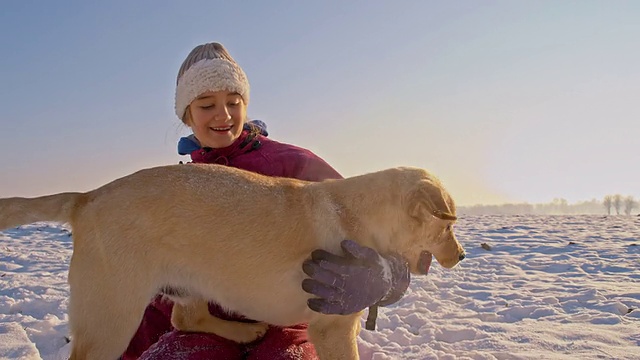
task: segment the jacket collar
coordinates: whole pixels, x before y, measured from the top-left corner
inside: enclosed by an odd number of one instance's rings
[[[213,163],[225,165],[229,165],[231,160],[239,155],[244,154],[257,149],[261,147],[262,143],[259,138],[261,137],[254,133],[244,130],[238,138],[230,145],[223,148],[210,148],[206,147],[193,150],[190,153],[192,161],[196,163]]]

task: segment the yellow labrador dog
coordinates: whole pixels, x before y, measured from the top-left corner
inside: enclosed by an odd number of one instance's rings
[[[178,328],[213,332],[241,342],[250,341],[262,335],[268,324],[283,326],[309,322],[308,332],[321,360],[358,360],[356,338],[360,329],[360,313],[351,315],[327,315],[314,312],[306,306],[311,295],[302,290],[302,264],[313,250],[322,249],[341,254],[340,240],[352,239],[381,253],[396,252],[408,259],[412,273],[424,273],[422,257],[433,254],[442,267],[453,268],[465,255],[454,235],[452,225],[456,218],[454,202],[437,179],[424,170],[415,168],[395,168],[350,178],[316,183],[284,178],[273,178],[225,166],[189,164],[159,167],[143,170],[86,193],[65,193],[29,199],[15,198],[0,199],[0,229],[38,221],[70,222],[73,230],[74,249],[68,275],[70,286],[69,322],[72,339],[71,359],[112,360],[122,354],[139,325],[145,308],[155,294],[163,290],[176,302],[172,321]],[[228,309],[265,323],[241,324],[210,317],[206,308],[207,301],[214,301]]]

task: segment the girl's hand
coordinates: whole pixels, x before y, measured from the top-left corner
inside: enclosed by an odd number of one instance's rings
[[[396,302],[403,296],[409,284],[410,278],[407,260],[397,255],[382,256],[373,249],[361,246],[352,240],[343,240],[341,246],[346,255],[340,256],[321,250],[317,250],[311,253],[311,259],[303,262],[303,270],[310,278],[303,280],[302,285],[303,290],[318,297],[307,300],[309,308],[319,313],[344,315],[355,313],[374,305],[385,306]]]

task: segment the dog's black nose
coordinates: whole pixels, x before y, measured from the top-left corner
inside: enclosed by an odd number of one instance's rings
[[[465,253],[461,253],[459,256],[459,261],[460,261],[464,260],[466,256]]]

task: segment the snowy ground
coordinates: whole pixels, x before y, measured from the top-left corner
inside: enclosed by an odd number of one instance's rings
[[[380,310],[377,332],[362,331],[359,344],[361,359],[640,359],[640,217],[590,215],[586,216],[472,216],[461,218],[457,227],[458,236],[469,257],[453,270],[445,270],[435,264],[427,277],[414,277],[410,290],[398,304]],[[67,296],[66,273],[72,248],[70,233],[66,227],[48,223],[40,223],[0,232],[0,359],[62,359],[67,352]],[[490,251],[482,247],[483,242],[490,246]]]

